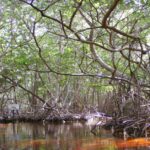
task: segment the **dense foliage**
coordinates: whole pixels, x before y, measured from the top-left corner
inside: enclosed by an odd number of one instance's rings
[[[36,111],[40,108],[47,107],[54,111],[56,107],[60,111],[70,110],[75,111],[83,111],[89,109],[93,106],[95,110],[100,109],[103,104],[105,111],[116,112],[120,115],[129,114],[130,110],[134,108],[133,114],[141,112],[147,111],[150,95],[150,18],[150,1],[146,0],[112,0],[111,2],[106,0],[65,0],[10,0],[1,2],[0,11],[0,16],[1,20],[0,27],[0,40],[1,44],[0,49],[0,98],[1,110],[5,109],[8,103],[17,103],[21,104],[22,109]],[[116,107],[112,107],[109,111],[111,105]]]

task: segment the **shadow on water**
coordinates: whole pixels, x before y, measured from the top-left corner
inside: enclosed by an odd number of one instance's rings
[[[75,123],[59,124],[47,124],[43,125],[42,123],[21,123],[11,124],[13,123],[7,124],[0,124],[0,150],[55,150],[144,150],[149,149],[150,143],[150,139],[141,138],[128,140],[116,139],[112,137],[110,132],[103,130],[101,132],[101,137],[97,137],[93,135],[90,131],[88,126],[83,125],[82,123],[76,122]]]

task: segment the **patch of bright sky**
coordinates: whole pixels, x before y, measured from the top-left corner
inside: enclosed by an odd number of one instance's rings
[[[44,27],[41,26],[37,26],[35,32],[35,36],[41,36],[48,31],[47,28],[43,26]]]

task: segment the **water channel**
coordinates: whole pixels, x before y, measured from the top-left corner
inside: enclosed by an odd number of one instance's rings
[[[75,122],[73,123],[64,123],[60,124],[44,123],[18,123],[0,124],[0,150],[146,150],[150,149],[150,139],[143,138],[124,140],[115,138],[112,136],[110,131],[101,130],[99,136],[97,136],[93,135],[90,131],[90,127],[83,124],[79,122]]]

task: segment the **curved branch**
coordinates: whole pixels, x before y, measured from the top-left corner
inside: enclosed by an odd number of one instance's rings
[[[107,21],[109,17],[114,10],[117,6],[120,0],[114,0],[114,1],[107,12],[106,13],[103,18],[102,23],[102,27],[105,28],[109,29],[123,36],[134,39],[138,40],[140,38],[123,32],[119,30],[114,27],[108,25]]]
[[[94,58],[100,65],[100,66],[113,74],[114,74],[115,71],[116,75],[120,77],[121,76],[123,75],[121,73],[117,71],[102,60],[97,54],[94,48],[94,45],[92,44],[94,31],[93,30],[92,28],[91,30],[89,40],[90,42],[91,40],[90,49],[91,53],[93,54]]]
[[[105,27],[107,26],[107,20],[112,12],[116,7],[118,4],[120,0],[114,0],[114,1],[105,15],[102,21],[102,26]]]

